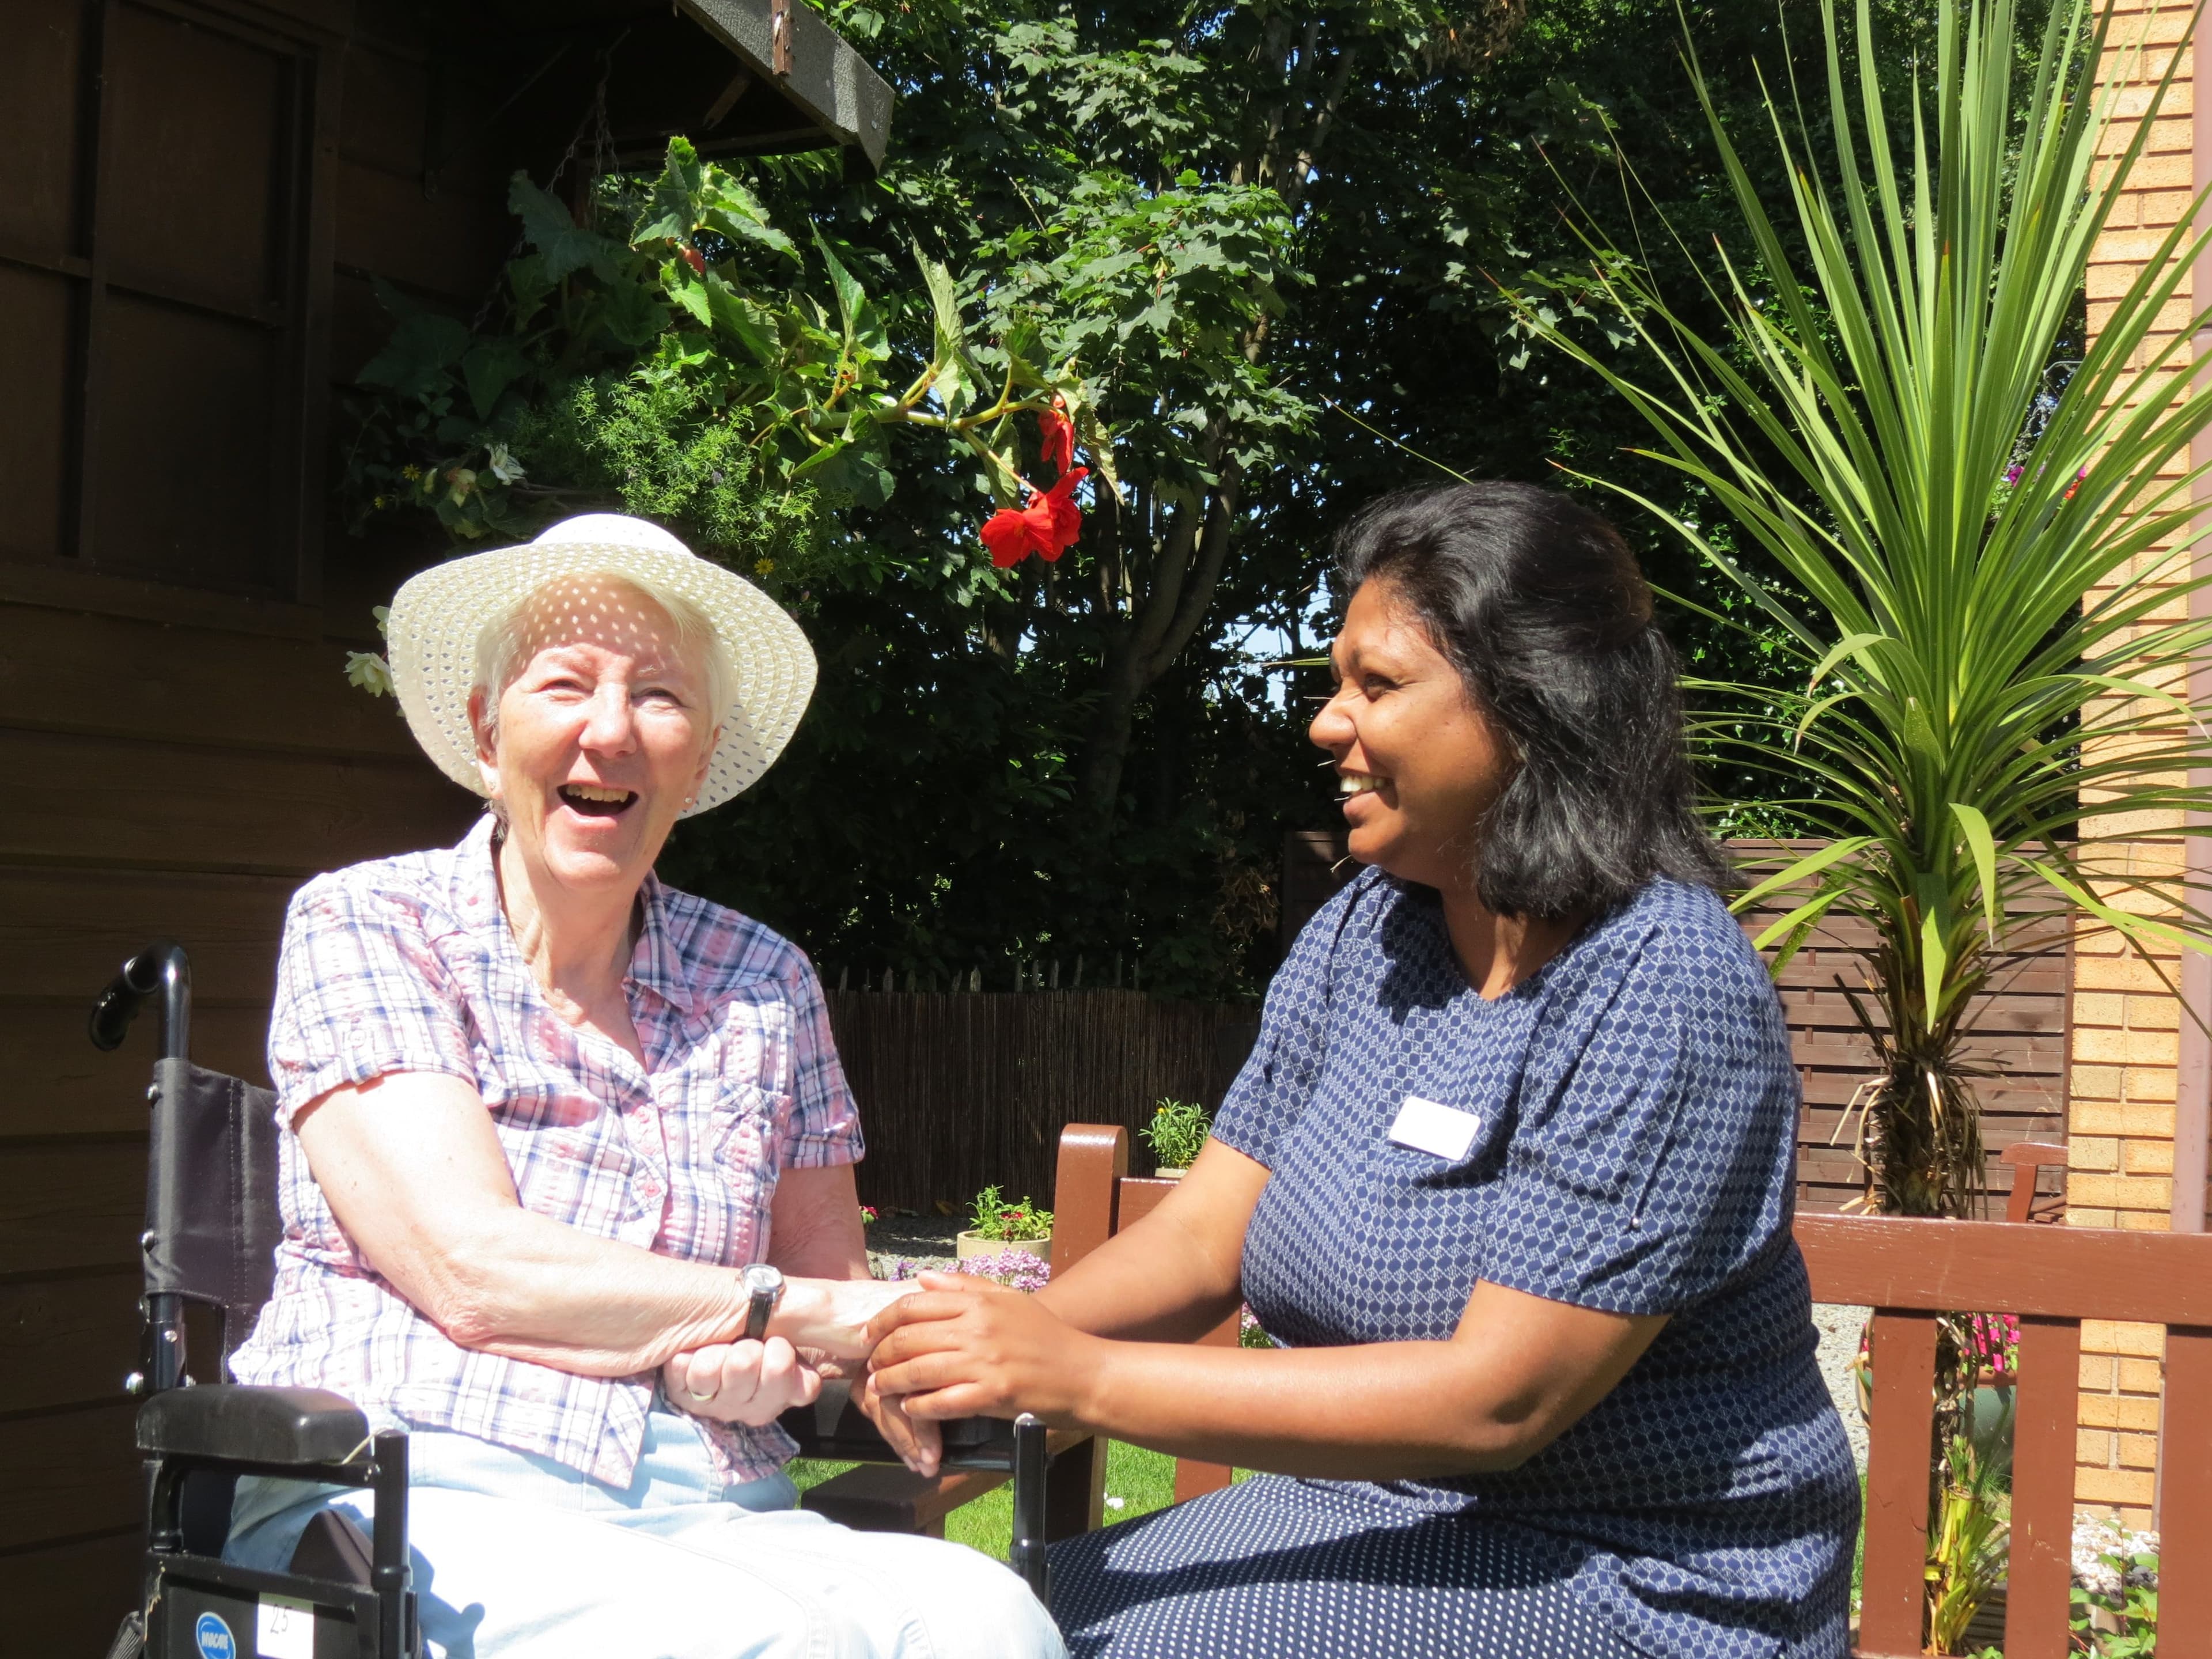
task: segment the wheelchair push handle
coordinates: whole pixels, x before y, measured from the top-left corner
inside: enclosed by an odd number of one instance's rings
[[[128,960],[99,997],[88,1017],[88,1034],[94,1047],[106,1052],[119,1048],[144,1000],[159,991],[161,1000],[161,1058],[184,1060],[189,1052],[191,1004],[191,972],[187,952],[174,942],[161,939]]]

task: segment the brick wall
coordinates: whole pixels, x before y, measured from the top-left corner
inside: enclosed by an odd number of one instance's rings
[[[2083,937],[2076,942],[2070,1067],[2069,1220],[2072,1225],[2164,1230],[2171,1224],[2182,1011],[2167,983],[2179,983],[2179,963],[2163,958],[2154,969],[2111,937]],[[2086,1321],[2082,1332],[2076,1498],[2083,1507],[2148,1526],[2153,1517],[2162,1350],[2160,1328]],[[2188,214],[2195,179],[2191,62],[2185,52],[2144,152],[2130,173],[2118,209],[2094,250],[2087,282],[2088,325],[2094,336],[2169,228]],[[2133,82],[2122,96],[2108,154],[2124,149],[2191,19],[2194,0],[2117,0],[2106,72]],[[2145,814],[2109,823],[2101,864],[2116,872],[2173,872],[2184,858],[2172,817]],[[2191,306],[2177,298],[2148,350],[2187,328]],[[2186,598],[2176,598],[2172,615],[2185,611]]]

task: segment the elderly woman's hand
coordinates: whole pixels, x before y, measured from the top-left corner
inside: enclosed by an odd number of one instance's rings
[[[770,1335],[764,1342],[744,1340],[678,1352],[662,1369],[666,1394],[672,1405],[694,1415],[751,1426],[765,1425],[791,1407],[811,1403],[820,1394],[822,1378],[817,1371],[800,1359],[791,1342],[781,1336]]]

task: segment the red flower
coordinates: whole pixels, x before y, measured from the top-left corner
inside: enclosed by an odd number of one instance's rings
[[[1027,521],[1020,512],[1010,508],[999,510],[982,527],[980,534],[995,568],[1006,568],[1018,564],[1031,551],[1033,546]]]
[[[681,246],[679,250],[682,257],[696,274],[703,276],[705,272],[705,263],[702,257],[696,248],[687,244]]]
[[[1041,460],[1058,472],[1063,472],[1072,465],[1074,448],[1074,431],[1071,422],[1058,408],[1041,412],[1038,416]]]
[[[981,528],[981,536],[997,568],[1012,568],[1033,552],[1047,562],[1054,562],[1079,538],[1082,512],[1072,498],[1074,489],[1087,477],[1087,468],[1070,468],[1045,492],[1031,490],[1029,501],[1021,510],[1000,509]]]

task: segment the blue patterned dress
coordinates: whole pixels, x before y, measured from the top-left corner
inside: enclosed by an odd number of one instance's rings
[[[1383,1484],[1267,1478],[1063,1545],[1054,1553],[1055,1607],[1076,1656],[1360,1655],[1662,1656],[1662,1659],[1841,1659],[1859,1494],[1848,1445],[1815,1365],[1807,1275],[1790,1234],[1799,1091],[1780,1008],[1760,961],[1715,894],[1661,879],[1591,926],[1543,969],[1493,1002],[1467,987],[1433,891],[1365,873],[1306,928],[1271,987],[1259,1042],[1219,1113],[1215,1135],[1273,1170],[1248,1232],[1242,1269],[1249,1304],[1279,1344],[1303,1347],[1450,1338],[1477,1279],[1582,1307],[1670,1318],[1650,1349],[1608,1396],[1549,1447],[1512,1472]],[[1457,1158],[1393,1143],[1389,1130],[1407,1096],[1455,1107],[1478,1119],[1472,1145]]]

